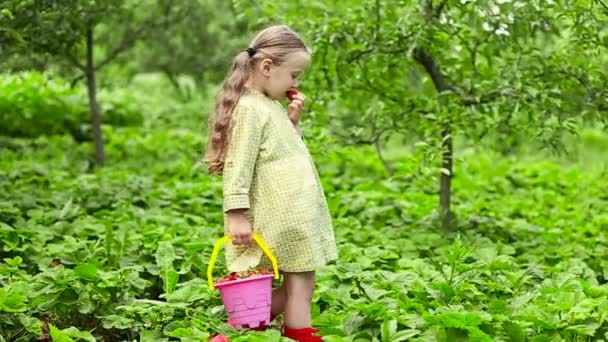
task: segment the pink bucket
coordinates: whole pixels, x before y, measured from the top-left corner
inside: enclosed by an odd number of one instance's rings
[[[208,283],[211,290],[218,288],[231,324],[238,329],[251,329],[270,324],[272,284],[272,279],[279,279],[278,267],[276,259],[258,234],[254,233],[253,238],[272,263],[274,274],[257,275],[247,278],[214,283],[213,278],[213,268],[221,247],[224,243],[231,242],[231,236],[226,236],[219,239],[215,244],[207,270]]]
[[[269,274],[267,275],[261,275],[249,278],[223,282],[214,284],[219,289],[222,300],[232,326],[238,329],[255,328],[270,324],[272,279],[275,275]]]

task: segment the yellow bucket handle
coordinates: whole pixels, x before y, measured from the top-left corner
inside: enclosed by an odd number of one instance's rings
[[[232,242],[232,236],[225,236],[218,239],[214,246],[208,266],[207,270],[208,284],[210,289],[214,290],[215,288],[213,280],[213,269],[215,264],[221,247],[226,243]],[[273,268],[274,274],[274,279],[279,279],[278,265],[276,258],[268,248],[258,233],[253,233],[253,239],[267,256],[271,262]]]

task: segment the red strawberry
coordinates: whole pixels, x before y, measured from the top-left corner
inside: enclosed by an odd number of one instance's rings
[[[249,271],[248,273],[248,277],[251,277],[256,275],[256,273],[252,271]]]
[[[294,97],[298,94],[299,94],[299,92],[294,90],[290,90],[289,92],[288,90],[286,94],[289,100],[292,101]]]
[[[264,269],[262,269],[258,272],[263,275],[267,275],[268,274],[268,270]]]
[[[230,341],[227,337],[220,335],[216,335],[216,336],[212,338],[209,342],[230,342]]]

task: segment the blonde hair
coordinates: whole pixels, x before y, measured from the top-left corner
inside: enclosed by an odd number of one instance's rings
[[[254,66],[261,60],[270,59],[276,65],[282,64],[291,53],[303,50],[310,54],[310,51],[298,34],[285,25],[270,26],[258,33],[247,48],[236,56],[217,96],[215,109],[209,120],[208,139],[206,154],[203,162],[207,164],[210,174],[222,175],[232,124],[232,114],[239,99],[245,91],[245,85],[253,75]]]

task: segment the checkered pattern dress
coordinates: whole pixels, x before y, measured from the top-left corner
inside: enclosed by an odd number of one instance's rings
[[[314,271],[338,257],[332,223],[323,189],[311,155],[289,119],[283,105],[254,90],[247,90],[241,97],[233,113],[233,126],[223,172],[223,201],[225,234],[228,234],[228,210],[248,207],[248,216],[254,231],[258,232],[277,258],[280,271],[295,272]],[[227,244],[226,249],[226,265],[230,271],[242,271],[252,268],[271,268],[269,261],[257,246],[246,247]]]

